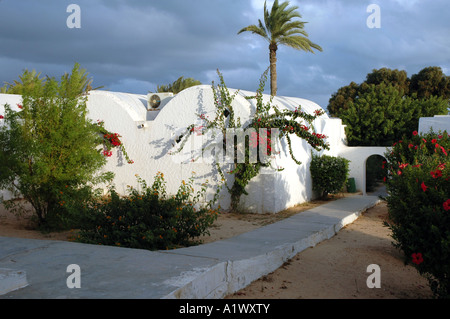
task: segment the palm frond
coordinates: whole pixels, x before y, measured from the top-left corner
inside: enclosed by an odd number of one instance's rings
[[[323,49],[318,45],[312,42],[307,38],[302,36],[294,35],[292,36],[285,36],[280,38],[278,42],[280,44],[286,45],[295,49],[304,51],[314,53],[313,49],[315,49],[319,51],[323,51]]]
[[[266,30],[264,26],[260,20],[259,21],[259,26],[254,25],[250,25],[240,30],[238,33],[239,34],[243,32],[251,32],[255,34],[259,35],[267,40],[269,40],[269,38]]]

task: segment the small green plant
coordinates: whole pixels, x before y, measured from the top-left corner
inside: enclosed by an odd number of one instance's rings
[[[148,186],[146,182],[138,177],[141,190],[129,187],[129,196],[122,197],[111,187],[108,196],[92,201],[89,205],[78,208],[84,211],[84,218],[79,231],[77,240],[84,243],[107,245],[153,250],[162,249],[170,249],[194,244],[197,237],[209,234],[208,228],[214,223],[218,214],[218,209],[213,207],[218,198],[219,189],[211,200],[206,202],[205,195],[208,186],[207,182],[203,183],[200,190],[194,193],[194,179],[193,175],[187,182],[182,182],[176,194],[171,196],[166,193],[166,184],[163,172],[156,175],[152,185]]]
[[[395,144],[390,152],[386,153],[387,160],[384,164],[388,194],[386,198],[389,211],[389,219],[385,224],[392,232],[393,244],[403,252],[405,257],[405,263],[411,263],[418,271],[422,275],[427,278],[431,289],[436,298],[450,298],[450,164],[449,158],[450,146],[450,139],[447,132],[418,134],[415,130],[411,137],[404,138]]]
[[[341,191],[346,183],[348,178],[349,168],[349,161],[343,158],[326,155],[319,156],[319,155],[312,154],[312,160],[310,165],[310,169],[313,185],[313,190],[317,192],[320,198],[327,198],[328,194],[335,194]]]

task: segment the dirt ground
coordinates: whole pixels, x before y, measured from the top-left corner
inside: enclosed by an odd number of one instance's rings
[[[367,211],[353,223],[343,228],[336,236],[300,253],[277,270],[254,282],[249,286],[234,294],[226,297],[229,299],[343,299],[386,299],[432,298],[426,281],[413,267],[404,265],[401,254],[391,244],[390,232],[382,223],[387,214],[387,208],[384,202]],[[280,213],[263,215],[222,213],[210,230],[210,235],[201,238],[204,243],[228,238],[277,221],[325,203],[325,201],[316,201],[300,205]],[[8,212],[0,204],[0,236],[55,240],[70,240],[77,232],[71,231],[45,234],[33,229],[32,217],[28,215],[17,216]],[[373,272],[367,272],[367,266],[372,264],[380,265],[381,288],[368,288],[365,281]]]
[[[387,210],[386,203],[381,203],[368,210],[353,223],[343,228],[338,234],[331,238],[301,252],[277,270],[252,283],[251,285],[226,298],[241,299],[251,298],[258,299],[430,299],[432,295],[426,280],[410,265],[405,266],[400,252],[392,246],[389,228],[383,226],[383,221],[387,216]],[[367,271],[367,267],[372,264],[379,265],[380,275],[380,288],[368,288],[367,283],[368,277],[374,274],[373,270]]]

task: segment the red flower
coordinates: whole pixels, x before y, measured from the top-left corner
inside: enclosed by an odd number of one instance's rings
[[[111,157],[112,155],[112,151],[104,150],[103,153],[104,156]]]
[[[413,134],[415,136],[419,133],[417,131],[413,131],[412,135]]]
[[[450,199],[448,199],[443,203],[443,207],[445,211],[446,211],[450,210]]]
[[[412,256],[412,262],[417,265],[419,265],[424,261],[421,253],[413,253]]]
[[[426,191],[428,187],[423,183],[425,182],[422,182],[421,187],[424,193],[425,191],[426,193]]]
[[[20,104],[17,104],[18,108],[21,109],[24,107]]]
[[[0,115],[0,119],[4,119],[4,116],[2,115]]]
[[[442,176],[442,171],[438,169],[435,171],[431,171],[430,174],[431,174],[433,178],[438,178]]]
[[[436,139],[432,139],[432,141],[430,141],[434,144],[438,142],[437,141]]]

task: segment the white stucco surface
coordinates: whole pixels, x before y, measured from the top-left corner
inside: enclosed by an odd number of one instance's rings
[[[194,135],[180,154],[172,154],[177,148],[176,140],[185,133],[188,126],[192,124],[199,126],[205,124],[199,117],[200,113],[214,119],[216,110],[213,93],[210,85],[201,85],[189,88],[172,97],[165,98],[158,109],[151,109],[147,104],[147,95],[143,95],[104,91],[90,91],[87,104],[90,118],[94,121],[101,120],[109,131],[119,133],[129,156],[135,164],[128,164],[120,152],[115,149],[103,170],[115,172],[114,183],[117,191],[125,195],[128,185],[138,187],[136,174],[151,184],[157,172],[163,172],[166,181],[168,194],[175,193],[183,180],[188,180],[194,172],[196,177],[195,186],[196,191],[200,189],[200,185],[207,179],[211,186],[208,192],[208,199],[212,198],[220,178],[214,164],[207,161],[190,161],[200,153],[202,137]],[[275,167],[280,166],[285,170],[280,172],[272,169],[263,169],[260,175],[254,178],[247,187],[249,195],[241,198],[241,209],[249,212],[266,213],[275,213],[314,198],[309,168],[312,148],[304,141],[293,135],[292,144],[295,157],[301,161],[302,165],[298,165],[290,158],[287,143],[284,139],[277,146],[281,153],[273,161]],[[365,162],[370,155],[385,153],[381,148],[350,148],[345,145],[345,131],[340,119],[330,118],[325,114],[314,122],[316,133],[326,134],[330,149],[324,153],[334,156],[342,156],[351,160],[350,169],[350,176],[355,178],[357,189],[363,192],[365,187]],[[243,126],[251,119],[255,111],[255,100],[249,100],[244,97],[253,96],[255,92],[239,91],[234,100],[235,118],[239,117]],[[293,97],[274,97],[272,103],[280,109],[294,110],[297,108],[311,114],[321,107],[312,101]],[[19,110],[16,105],[21,102],[21,96],[0,94],[0,114],[4,114],[3,104],[7,103]],[[218,203],[226,210],[230,204],[230,197],[228,191],[223,187]],[[227,172],[233,169],[233,164],[221,164],[223,171]],[[234,179],[232,174],[227,175],[227,184],[231,186]],[[270,95],[263,95],[264,102],[269,101]],[[232,94],[237,90],[229,89]]]

